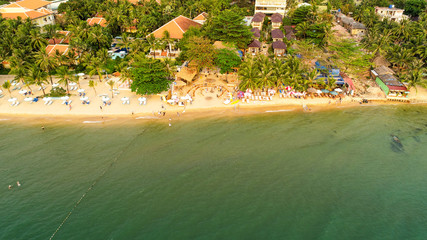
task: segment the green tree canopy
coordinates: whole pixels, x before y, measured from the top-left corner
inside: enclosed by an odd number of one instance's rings
[[[200,37],[194,36],[189,39],[187,46],[188,49],[186,55],[187,53],[188,60],[193,62],[197,65],[198,69],[198,70],[202,69],[206,67],[210,67],[214,65],[215,51],[214,47],[211,42],[207,39],[203,37]]]
[[[132,81],[131,87],[131,91],[141,95],[152,94],[156,94],[160,93],[169,89],[170,82],[168,79],[169,75],[165,68],[165,66],[160,60],[148,58],[142,58],[138,60],[140,61],[134,63],[134,68],[131,69],[130,73]]]
[[[213,40],[223,41],[229,43],[235,43],[240,48],[245,48],[250,41],[253,35],[250,31],[249,27],[245,25],[243,21],[244,17],[240,12],[233,9],[228,9],[221,12],[205,24],[204,28],[208,37]]]
[[[220,69],[221,74],[227,73],[231,71],[233,67],[234,68],[240,65],[241,61],[240,57],[233,51],[226,49],[220,49],[217,54],[215,60],[215,65],[220,68]]]

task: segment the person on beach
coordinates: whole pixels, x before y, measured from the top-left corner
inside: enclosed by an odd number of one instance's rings
[[[70,103],[69,105],[69,109],[71,112],[72,107]]]
[[[103,110],[102,106],[99,106],[101,111]]]

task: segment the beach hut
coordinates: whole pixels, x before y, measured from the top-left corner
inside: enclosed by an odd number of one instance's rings
[[[280,27],[282,23],[283,19],[282,15],[278,13],[274,13],[271,17],[272,29],[276,29],[280,28]]]
[[[183,67],[180,72],[177,73],[176,78],[178,81],[182,81],[186,83],[187,84],[192,82],[197,74],[197,71],[194,69],[187,67]]]
[[[283,56],[285,55],[287,46],[286,45],[283,41],[279,40],[281,41],[276,41],[272,43],[272,46],[274,53],[275,56]]]
[[[284,37],[284,35],[282,31],[283,30],[277,29],[275,29],[271,31],[271,35],[273,42],[278,41],[282,41]]]
[[[247,52],[253,54],[251,55],[255,55],[259,53],[261,48],[261,42],[255,39],[255,40],[252,41],[248,46]]]

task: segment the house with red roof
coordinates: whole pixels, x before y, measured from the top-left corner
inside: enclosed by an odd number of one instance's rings
[[[164,38],[166,32],[168,32],[170,39],[177,41],[183,38],[185,32],[192,27],[199,28],[203,25],[182,15],[180,15],[162,26],[154,31],[148,35],[153,35],[155,38],[160,39]],[[176,57],[180,54],[180,50],[174,47],[175,44],[169,44],[165,50],[150,50],[150,56],[157,57]]]
[[[54,56],[58,54],[63,55],[68,54],[66,53],[70,50],[70,46],[67,44],[56,44],[54,45],[50,45],[46,46],[46,53],[50,56]]]
[[[23,0],[21,1],[14,2],[0,8],[0,13],[3,18],[8,19],[16,19],[20,18],[24,20],[28,18],[35,24],[40,27],[47,25],[54,24],[54,16],[53,12],[47,9],[47,7],[51,2],[40,0]]]

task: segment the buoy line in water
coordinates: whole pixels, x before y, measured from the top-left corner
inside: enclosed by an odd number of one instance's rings
[[[58,232],[66,222],[69,218],[73,212],[81,202],[86,196],[88,192],[92,190],[93,188],[101,179],[112,167],[117,161],[120,157],[131,144],[128,144],[126,148],[123,149],[120,153],[110,164],[95,180],[90,186],[76,203],[73,207],[68,213],[67,215],[48,240],[52,240]],[[131,142],[131,143],[141,135],[145,131],[143,131],[135,137]]]

